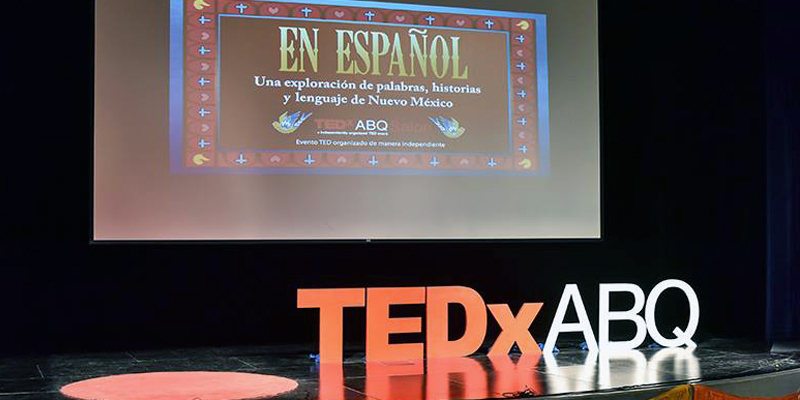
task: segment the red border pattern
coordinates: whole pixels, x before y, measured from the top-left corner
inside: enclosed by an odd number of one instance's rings
[[[491,169],[534,173],[539,169],[538,132],[538,118],[535,34],[535,21],[486,16],[434,13],[354,7],[327,6],[297,3],[280,3],[228,0],[185,0],[184,31],[185,120],[184,135],[184,160],[187,167],[201,169],[209,167],[252,168],[376,168],[475,170]],[[216,147],[217,107],[216,100],[217,22],[219,14],[230,15],[254,15],[282,17],[369,21],[401,24],[509,31],[513,107],[513,154],[501,157],[475,156],[429,153],[397,154],[374,152],[352,153],[327,153],[313,152],[299,153],[222,151]],[[521,63],[525,63],[524,70],[516,67]],[[430,163],[435,155],[437,164]],[[308,162],[310,155],[314,162]]]

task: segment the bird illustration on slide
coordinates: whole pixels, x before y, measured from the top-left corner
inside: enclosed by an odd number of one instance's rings
[[[440,117],[430,117],[429,120],[438,127],[443,134],[447,137],[452,139],[456,139],[460,137],[464,134],[466,129],[460,126],[460,123],[454,118],[447,118],[439,116]]]
[[[291,114],[289,112],[285,112],[277,119],[279,120],[273,122],[272,125],[278,132],[285,134],[290,134],[297,130],[313,113],[302,113],[300,110]]]

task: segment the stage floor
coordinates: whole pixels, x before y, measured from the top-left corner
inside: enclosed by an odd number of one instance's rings
[[[711,382],[740,377],[757,376],[784,371],[795,374],[797,381],[793,390],[800,389],[800,352],[773,354],[764,346],[730,341],[706,341],[693,350],[677,349],[651,349],[615,354],[589,353],[576,348],[564,348],[553,356],[512,356],[493,359],[480,354],[469,358],[422,363],[364,363],[362,354],[346,348],[345,361],[341,366],[318,365],[309,356],[309,349],[297,346],[263,347],[236,347],[62,355],[0,359],[0,400],[40,400],[65,399],[58,391],[63,385],[87,379],[112,375],[168,371],[231,371],[275,375],[296,380],[300,385],[293,391],[276,398],[281,399],[359,400],[471,399],[582,395],[591,398],[610,396],[623,391],[633,393],[628,398],[647,398],[686,382]],[[783,389],[772,387],[777,394]]]

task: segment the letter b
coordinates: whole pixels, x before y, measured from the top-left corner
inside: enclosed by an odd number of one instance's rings
[[[645,320],[638,314],[645,307],[645,295],[641,288],[633,284],[600,284],[599,312],[599,348],[602,350],[628,350],[637,348],[646,340],[647,328]],[[609,322],[614,321],[621,321],[625,320],[634,322],[636,329],[636,333],[633,339],[627,341],[609,342]],[[629,311],[610,311],[610,292],[626,292],[631,293],[634,297],[634,305]]]

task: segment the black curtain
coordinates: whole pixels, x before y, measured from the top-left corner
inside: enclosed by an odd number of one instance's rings
[[[0,63],[0,109],[4,110],[3,171],[0,175],[0,304],[4,305],[0,329],[0,354],[68,352],[248,344],[315,343],[317,324],[314,313],[296,310],[295,288],[384,286],[467,285],[479,291],[488,302],[511,303],[514,308],[527,301],[548,301],[532,329],[538,340],[547,331],[564,284],[578,283],[591,316],[597,309],[597,283],[634,282],[648,290],[665,278],[685,279],[697,289],[703,311],[698,342],[708,337],[765,337],[765,308],[770,310],[768,326],[779,326],[782,338],[798,332],[798,275],[791,269],[789,249],[800,237],[786,234],[791,208],[800,196],[789,197],[785,183],[791,151],[785,144],[770,149],[770,195],[770,284],[766,279],[767,199],[765,131],[769,126],[770,142],[793,140],[797,149],[798,63],[766,56],[797,57],[795,12],[776,6],[765,19],[766,0],[600,0],[604,242],[340,244],[88,245],[92,211],[93,25],[92,0],[78,0],[54,13],[40,13],[34,27],[28,19],[7,19],[0,27],[9,62]],[[363,346],[363,309],[348,314],[348,342]],[[682,306],[659,309],[665,330],[685,321]],[[763,78],[768,63],[770,81]],[[275,321],[290,328],[276,329]]]
[[[765,22],[765,61],[767,145],[767,190],[768,194],[767,229],[767,338],[773,341],[800,340],[800,50],[800,26],[797,22],[797,17],[800,13],[800,1],[769,0]]]

